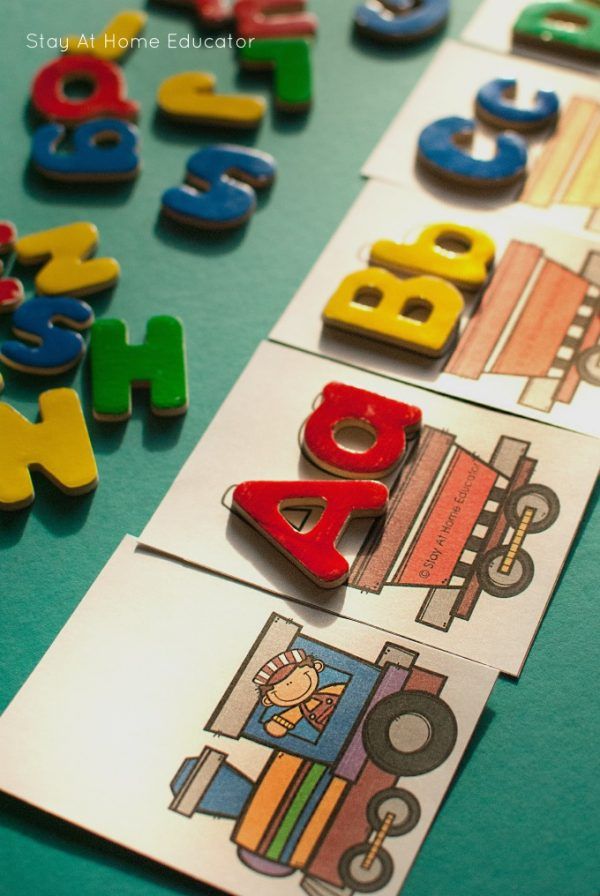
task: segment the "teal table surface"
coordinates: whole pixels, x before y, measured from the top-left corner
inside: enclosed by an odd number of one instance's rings
[[[142,103],[143,173],[133,185],[96,189],[51,185],[29,170],[27,163],[32,125],[26,108],[32,75],[56,51],[26,48],[26,34],[61,35],[99,30],[124,4],[121,0],[93,3],[80,0],[4,0],[0,39],[2,182],[0,217],[14,220],[22,234],[78,220],[91,220],[100,228],[100,253],[119,258],[123,277],[114,289],[91,300],[97,314],[126,318],[133,342],[142,339],[146,318],[159,312],[180,315],[187,329],[191,402],[187,417],[172,422],[150,417],[145,394],[135,399],[133,417],[126,425],[108,426],[92,421],[87,367],[44,381],[5,369],[4,399],[34,420],[41,388],[72,384],[81,394],[102,478],[96,494],[71,500],[36,476],[36,501],[30,509],[0,516],[1,578],[1,707],[11,701],[125,534],[139,533],[260,341],[266,335],[361,188],[360,166],[434,55],[439,39],[412,49],[382,49],[356,41],[350,29],[354,0],[311,0],[321,22],[314,58],[316,104],[307,118],[281,118],[270,110],[257,134],[185,129],[156,120],[154,95],[159,82],[173,73],[194,68],[216,73],[220,89],[270,93],[269,79],[240,74],[229,49],[167,49],[167,32],[198,35],[192,16],[170,5],[150,4],[146,35],[161,37],[161,49],[136,50],[124,63],[130,96]],[[597,663],[590,637],[597,615],[598,510],[589,509],[520,681],[499,680],[460,771],[405,886],[406,896],[553,896],[593,896],[598,893],[597,809],[599,792],[594,767],[598,756]],[[0,893],[45,896],[156,896],[208,893],[207,887],[3,796]],[[160,193],[181,181],[186,160],[196,148],[222,138],[254,145],[275,155],[281,173],[247,229],[219,240],[172,229],[159,219]],[[447,35],[458,36],[477,4],[476,0],[455,0]],[[565,470],[576,476],[576,458],[565,458]],[[0,338],[7,338],[9,319],[0,319]],[[29,294],[32,288],[31,273],[21,271]]]

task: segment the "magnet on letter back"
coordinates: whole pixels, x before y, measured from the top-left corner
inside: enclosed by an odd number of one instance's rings
[[[300,482],[248,481],[236,486],[232,498],[232,509],[244,519],[316,584],[324,588],[334,588],[344,583],[349,576],[349,565],[335,546],[351,518],[381,516],[387,508],[388,490],[382,483],[370,481],[310,481]],[[316,524],[306,533],[299,532],[285,517],[284,511],[295,508],[322,508],[322,513]]]

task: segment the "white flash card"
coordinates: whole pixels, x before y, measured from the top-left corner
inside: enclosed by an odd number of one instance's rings
[[[163,864],[238,896],[293,896],[364,892],[395,896],[403,882],[461,760],[498,673],[494,670],[392,634],[275,597],[136,549],[134,539],[126,538],[0,720],[0,787],[8,793]]]
[[[333,236],[270,335],[276,341],[451,395],[589,434],[600,436],[600,414],[592,412],[599,399],[600,375],[600,243],[532,222],[508,210],[487,212],[452,208],[435,198],[377,181],[369,181]],[[453,251],[429,243],[436,253],[460,265],[479,252],[478,242],[492,242],[493,261],[488,272],[483,266],[481,287],[461,289],[465,305],[457,335],[442,358],[429,358],[407,348],[390,346],[371,335],[369,315],[364,330],[349,332],[324,323],[322,313],[346,277],[372,266],[389,268],[396,249],[386,249],[390,259],[377,256],[382,241],[414,246],[431,225],[443,224],[440,242],[449,237],[456,243],[461,226],[477,230],[474,246],[457,245]],[[416,275],[391,269],[401,283]],[[423,264],[432,260],[432,252],[421,250]],[[391,328],[397,321],[390,308]]]
[[[362,173],[368,177],[411,187],[422,194],[428,193],[457,208],[499,208],[516,204],[520,214],[531,213],[534,221],[600,234],[600,178],[598,167],[600,152],[600,103],[597,81],[585,75],[511,56],[502,56],[452,41],[445,41],[413,91],[367,160]],[[525,178],[501,189],[459,185],[447,177],[436,176],[417,161],[419,138],[423,131],[437,121],[451,117],[475,120],[474,144],[470,151],[478,159],[491,159],[496,152],[495,141],[504,128],[487,125],[475,117],[476,97],[481,87],[497,79],[515,79],[517,94],[515,103],[529,109],[538,90],[554,90],[558,97],[559,111],[556,127],[530,131],[519,135],[526,145],[527,163]]]
[[[189,458],[141,536],[142,544],[232,577],[482,662],[518,676],[567,556],[596,477],[600,452],[598,440],[465,403],[278,345],[265,343],[259,349]],[[340,550],[351,566],[347,583],[331,591],[317,586],[232,509],[232,493],[238,484],[256,480],[297,482],[334,479],[305,457],[299,444],[303,425],[319,402],[326,386],[334,381],[421,408],[423,423],[419,436],[410,438],[401,466],[383,480],[391,492],[385,517],[354,520],[340,539]],[[299,532],[309,534],[320,519],[314,500],[285,501],[277,523],[293,541]]]

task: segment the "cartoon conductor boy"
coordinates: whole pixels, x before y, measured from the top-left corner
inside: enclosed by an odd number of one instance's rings
[[[340,699],[345,687],[344,683],[335,683],[319,688],[319,674],[324,668],[323,662],[309,655],[302,649],[290,649],[273,657],[263,665],[253,679],[258,688],[262,703],[266,707],[275,706],[280,707],[281,711],[272,716],[264,725],[266,732],[273,737],[283,737],[304,718],[314,729],[321,733],[327,724]]]

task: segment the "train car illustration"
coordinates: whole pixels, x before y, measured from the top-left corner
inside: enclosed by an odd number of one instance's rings
[[[482,592],[501,598],[513,597],[526,589],[533,579],[534,563],[524,546],[525,539],[550,527],[558,517],[560,506],[556,495],[548,486],[530,481],[537,463],[528,453],[531,444],[508,436],[501,437],[488,463],[457,444],[453,434],[426,426],[390,492],[390,507],[385,519],[375,521],[360,549],[351,569],[349,584],[365,592],[380,593],[385,585],[419,587],[426,592],[416,621],[447,632],[455,618],[469,620]]]
[[[523,377],[526,381],[518,403],[545,413],[551,411],[556,401],[570,404],[581,381],[596,386],[600,386],[600,251],[590,252],[579,274],[545,256],[538,246],[513,240],[506,250],[484,295],[477,313],[471,318],[445,368],[446,372],[465,378],[479,379],[483,373]]]
[[[269,748],[268,758],[257,780],[253,780],[229,763],[227,751],[207,746],[197,756],[186,758],[171,783],[173,798],[169,808],[189,818],[197,813],[233,820],[232,838],[240,860],[255,872],[275,878],[302,873],[301,887],[311,896],[376,892],[392,878],[393,860],[385,847],[387,839],[407,834],[420,822],[420,802],[405,782],[439,767],[454,750],[458,726],[453,712],[441,695],[447,678],[418,664],[418,652],[388,641],[372,663],[304,635],[300,625],[277,614],[272,614],[205,728],[223,738],[245,738]],[[295,705],[287,696],[299,686],[310,696],[297,695]]]
[[[555,132],[538,158],[533,164],[520,197],[521,201],[538,208],[549,208],[553,203],[585,207],[589,213],[587,228],[600,233],[600,172],[598,166],[600,155],[600,103],[588,97],[574,97],[565,105]]]

